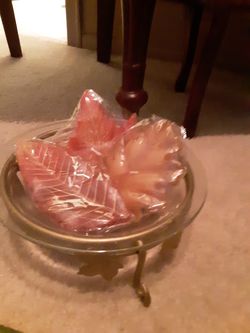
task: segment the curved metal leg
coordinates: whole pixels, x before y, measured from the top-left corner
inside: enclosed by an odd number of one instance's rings
[[[142,277],[143,270],[146,258],[146,251],[140,249],[137,253],[138,259],[137,266],[134,274],[133,281],[133,288],[134,288],[137,295],[145,307],[149,307],[151,303],[151,297],[148,289],[145,284],[141,281]]]

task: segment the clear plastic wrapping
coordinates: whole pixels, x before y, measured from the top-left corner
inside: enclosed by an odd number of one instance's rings
[[[38,139],[17,143],[16,155],[23,184],[35,206],[49,217],[51,221],[58,224],[64,229],[85,234],[102,231],[129,223],[139,223],[143,216],[163,210],[173,193],[175,187],[185,174],[186,168],[181,156],[183,137],[181,130],[177,125],[167,120],[154,117],[137,122],[135,113],[129,119],[115,118],[105,107],[103,101],[93,90],[87,90],[83,94],[67,127],[60,130],[55,135],[44,140]]]

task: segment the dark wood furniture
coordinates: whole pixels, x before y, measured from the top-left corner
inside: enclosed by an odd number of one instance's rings
[[[0,14],[2,21],[7,41],[9,47],[10,53],[12,57],[22,57],[22,52],[17,28],[16,23],[14,12],[11,0],[0,0]]]
[[[97,61],[104,63],[109,63],[110,61],[112,42],[113,24],[114,18],[115,4],[115,0],[97,0]]]
[[[186,54],[180,73],[175,84],[175,91],[180,92],[185,91],[186,86],[194,58],[198,35],[204,9],[209,9],[212,17],[211,24],[202,49],[189,95],[188,103],[183,124],[187,131],[189,137],[194,136],[196,129],[203,99],[212,68],[227,25],[229,15],[231,10],[237,8],[250,8],[250,0],[173,0],[181,2],[189,6],[193,11],[193,17],[190,30],[189,45]],[[143,88],[143,84],[146,65],[147,51],[149,37],[156,0],[122,0],[123,27],[124,33],[123,63],[122,78],[122,85],[116,97],[120,105],[131,112],[139,112],[140,108],[147,102],[148,97],[147,93]],[[110,1],[105,11],[109,11],[113,13],[114,7],[114,1]],[[109,30],[105,33],[110,34],[108,38],[110,44],[112,37],[111,25],[109,22]],[[110,58],[110,53],[105,55],[107,62]],[[106,18],[110,18],[114,16],[106,14]],[[102,60],[99,54],[98,60]],[[97,39],[101,38],[99,33]],[[110,52],[110,45],[107,50]]]

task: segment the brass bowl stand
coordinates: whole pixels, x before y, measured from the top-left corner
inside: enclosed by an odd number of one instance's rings
[[[60,230],[56,230],[43,224],[37,219],[35,215],[28,215],[19,202],[21,196],[26,196],[25,192],[17,176],[18,166],[16,161],[15,154],[12,154],[5,163],[1,173],[0,182],[0,188],[3,200],[7,209],[6,217],[2,221],[8,228],[27,240],[31,242],[71,254],[80,254],[89,255],[101,258],[114,258],[118,256],[128,256],[137,254],[137,263],[133,277],[133,288],[144,306],[148,307],[151,302],[150,294],[148,289],[142,281],[142,276],[148,250],[156,246],[164,243],[165,247],[175,248],[180,240],[180,236],[183,230],[195,217],[203,206],[204,200],[200,200],[199,205],[191,217],[187,217],[192,203],[195,186],[195,171],[192,170],[192,165],[187,165],[187,173],[185,177],[185,196],[182,202],[170,216],[164,217],[156,223],[138,223],[139,228],[133,226],[129,232],[125,233],[106,235],[98,237],[81,236],[67,233]],[[53,135],[54,132],[51,131],[38,136],[43,139]],[[86,275],[84,270],[81,266],[78,273]],[[101,271],[91,275],[99,274],[103,276]],[[118,265],[116,271],[122,267]]]

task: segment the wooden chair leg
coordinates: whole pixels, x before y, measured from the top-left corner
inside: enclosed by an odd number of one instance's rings
[[[123,52],[123,62],[122,85],[116,97],[117,101],[122,107],[131,112],[138,112],[141,107],[146,103],[148,97],[146,92],[143,88],[143,84],[146,65],[146,61],[148,44],[155,4],[156,0],[122,0],[124,41]]]
[[[17,28],[16,23],[14,12],[11,0],[0,0],[0,13],[3,25],[5,31],[6,37],[10,52],[12,57],[22,57],[21,45],[20,44]]]
[[[104,63],[108,63],[110,62],[112,43],[113,24],[114,18],[115,0],[98,0],[97,5],[97,61]]]
[[[199,5],[197,5],[192,8],[193,12],[192,22],[191,25],[189,37],[188,47],[184,61],[180,72],[175,84],[175,91],[178,92],[184,92],[186,88],[187,83],[192,66],[196,49],[199,31],[201,20],[202,19],[203,7]]]
[[[201,107],[203,98],[205,94],[205,90],[210,76],[215,59],[227,25],[229,14],[229,10],[225,9],[217,9],[213,11],[213,15],[211,24],[209,32],[203,48],[201,54],[193,81],[189,96],[188,103],[183,124],[187,131],[188,137],[193,137],[195,133],[197,125]]]

